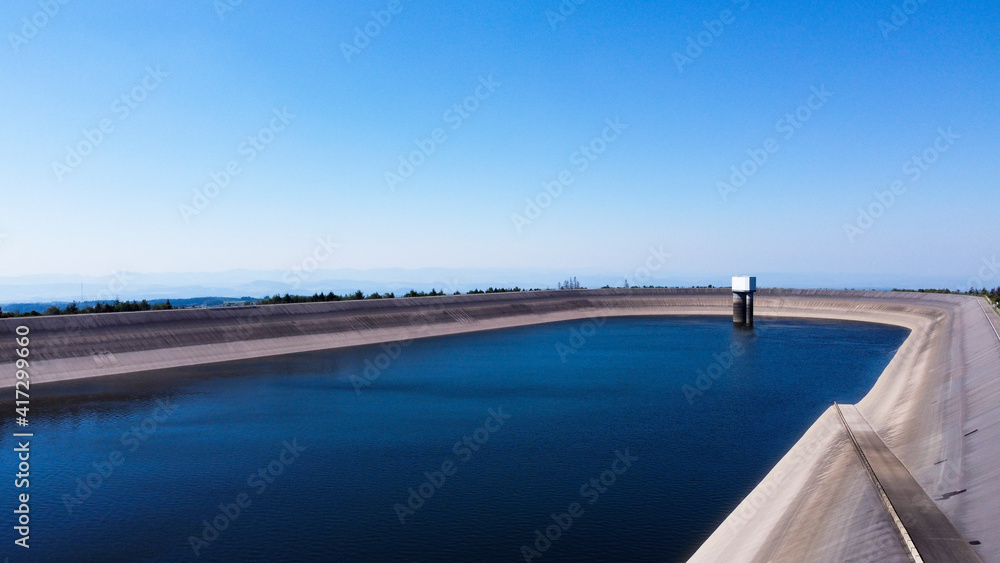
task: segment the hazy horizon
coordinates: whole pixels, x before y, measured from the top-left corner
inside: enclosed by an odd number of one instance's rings
[[[283,270],[237,270],[195,273],[145,273],[121,271],[108,276],[50,275],[0,276],[0,304],[97,301],[101,300],[182,299],[207,297],[252,298],[286,294],[310,295],[317,292],[345,294],[360,290],[368,294],[375,292],[396,292],[397,296],[412,289],[419,291],[443,290],[449,293],[490,287],[556,289],[559,283],[575,276],[584,288],[622,287],[626,281],[632,286],[651,285],[673,287],[708,286],[725,287],[729,285],[731,275],[686,275],[653,271],[647,276],[642,266],[630,272],[616,272],[582,269],[574,271],[531,269],[488,269],[466,270],[444,268],[352,270],[348,269],[303,271]],[[969,288],[969,281],[952,276],[899,276],[875,274],[846,274],[815,275],[774,272],[731,272],[735,274],[749,273],[758,276],[759,287],[815,289],[949,289],[963,291]]]

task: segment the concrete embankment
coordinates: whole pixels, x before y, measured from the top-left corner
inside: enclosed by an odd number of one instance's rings
[[[21,324],[31,329],[32,382],[36,383],[130,373],[168,368],[600,316],[677,315],[732,315],[732,299],[729,290],[595,290],[536,292],[238,308],[13,319],[0,320],[0,335],[8,335],[11,346],[0,346],[0,386],[12,386],[14,379],[14,331]],[[816,290],[759,290],[755,309],[758,320],[776,317],[841,319],[893,324],[910,328],[910,335],[857,410],[924,491],[984,560],[1000,562],[1000,438],[1000,339],[990,319],[1000,320],[976,298],[933,294]],[[909,561],[901,536],[833,409],[824,414],[708,539],[692,559],[699,561]],[[902,524],[922,517],[903,506],[896,509]]]
[[[730,314],[725,306],[730,298],[720,290],[649,290],[644,292],[620,290],[582,290],[508,293],[264,306],[5,319],[0,320],[0,334],[8,334],[13,339],[16,326],[24,325],[30,329],[33,384],[161,369],[428,337],[601,316],[673,314]],[[0,386],[13,386],[15,350],[12,339],[10,346],[0,347]]]
[[[911,333],[872,389],[855,408],[925,494],[895,501],[889,512],[833,406],[817,421],[696,552],[691,561],[916,561],[903,536],[920,534],[935,515],[921,508],[927,496],[984,561],[1000,561],[1000,505],[995,500],[1000,492],[1000,340],[993,323],[1000,320],[980,299],[962,296],[906,293],[773,292],[758,301],[758,316],[849,318],[894,324],[911,328]],[[902,535],[891,511],[908,532]]]

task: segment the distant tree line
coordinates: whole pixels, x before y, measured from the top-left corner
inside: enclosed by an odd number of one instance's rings
[[[1000,287],[997,287],[990,290],[983,288],[976,292],[970,291],[970,293],[976,293],[985,297],[991,301],[995,306],[1000,306]]]
[[[995,305],[1000,305],[1000,286],[992,289],[982,288],[971,288],[965,292],[959,291],[953,291],[949,289],[920,289],[916,290],[900,289],[894,289],[891,291],[908,292],[930,293],[951,294],[977,295],[985,297]]]
[[[75,301],[62,308],[53,305],[41,313],[34,311],[22,313],[3,312],[0,307],[0,317],[24,317],[46,315],[66,315],[85,314],[127,312],[174,309],[169,299],[162,303],[150,304],[147,300],[135,301],[121,301],[116,299],[113,303],[99,302],[91,306],[81,308]]]
[[[3,312],[0,306],[0,318],[21,317],[28,317],[41,316],[41,313],[35,311],[31,311],[23,313],[7,312]]]
[[[261,305],[322,302],[380,299],[392,299],[397,297],[394,292],[374,293],[366,295],[363,291],[359,290],[354,293],[339,295],[332,292],[326,293],[315,293],[311,295],[292,295],[288,293],[284,295],[267,296],[256,303]],[[498,288],[490,287],[486,290],[474,289],[469,291],[468,294],[483,294],[528,291],[540,291],[540,289],[526,290],[518,287],[510,288]],[[404,298],[423,297],[434,297],[448,295],[443,290],[439,291],[433,288],[429,292],[412,290],[400,296]],[[456,291],[451,295],[461,295],[461,291]]]
[[[51,306],[43,312],[31,311],[23,313],[5,312],[0,307],[0,318],[64,315],[110,313],[177,309],[169,299],[160,303],[150,304],[147,300],[135,301],[121,301],[116,299],[112,302],[101,302],[81,308],[75,301],[63,307]],[[270,296],[249,303],[261,305],[381,299],[393,299],[397,296],[392,292],[366,294],[360,290],[353,293],[339,295],[332,292],[326,293],[315,293],[310,296],[291,295],[287,293],[283,296]],[[892,289],[897,292],[909,292],[974,295],[986,297],[996,306],[1000,306],[1000,286],[992,289],[982,288],[969,290],[964,292],[947,289]],[[466,294],[485,294],[530,291],[541,291],[537,288],[533,289],[489,287],[487,290],[473,289]],[[429,292],[412,290],[401,296],[406,298],[443,296],[447,293],[432,288]],[[457,291],[451,295],[459,295],[462,293]],[[649,289],[655,286],[644,286]],[[606,285],[603,289],[611,289]]]
[[[136,301],[120,301],[116,299],[114,302],[99,302],[92,306],[88,306],[81,308],[74,301],[61,310],[58,306],[53,306],[47,309],[43,314],[48,315],[62,315],[83,314],[106,313],[131,312],[157,310],[170,310],[174,308],[169,299],[163,303],[151,304],[146,300]]]
[[[0,307],[0,318],[9,317],[23,317],[105,313],[181,309],[186,307],[174,307],[169,299],[162,303],[150,304],[147,300],[135,301],[121,301],[117,299],[113,302],[99,302],[93,305],[81,307],[74,301],[64,307],[52,306],[40,313],[33,310],[25,313],[5,312]],[[292,295],[288,293],[281,295],[267,296],[259,300],[247,300],[251,305],[267,305],[301,303],[383,299],[393,299],[397,297],[394,292],[366,294],[359,290],[349,294],[339,295],[332,292],[324,293],[318,292],[311,295]],[[533,289],[490,287],[486,290],[474,289],[467,294],[485,294],[542,290],[538,288]],[[445,291],[432,288],[429,292],[412,290],[401,296],[406,298],[421,297],[434,297],[447,295]],[[456,291],[451,295],[461,295],[461,291]]]
[[[394,298],[395,294],[388,292],[384,294],[374,293],[366,297],[363,291],[359,290],[353,293],[344,295],[335,295],[332,291],[327,294],[321,293],[315,293],[310,296],[291,295],[287,293],[283,296],[278,295],[265,297],[256,303],[263,305],[318,302],[344,301],[370,299]]]
[[[510,292],[533,291],[538,291],[541,289],[522,289],[516,286],[513,288],[496,288],[490,287],[485,291],[477,289],[470,290],[468,294],[480,294],[503,293]]]
[[[676,286],[650,285],[641,286],[637,285],[629,285],[626,279],[623,289],[699,289],[708,288],[709,290],[716,287],[710,284],[706,286],[697,286],[693,285],[688,287]],[[601,286],[601,289],[616,289],[609,285]]]

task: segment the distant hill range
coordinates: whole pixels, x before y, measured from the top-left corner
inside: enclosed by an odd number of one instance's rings
[[[168,300],[174,308],[188,308],[234,306],[243,306],[252,304],[257,302],[259,298],[249,297],[232,298],[228,297],[198,297],[183,299],[152,299],[147,301],[151,305],[165,304]],[[3,312],[26,313],[34,311],[41,313],[54,306],[62,309],[74,302],[82,309],[89,306],[96,306],[99,302],[106,303],[106,301],[58,301],[23,303],[9,303],[1,305]]]
[[[615,287],[649,285],[673,287],[727,286],[732,275],[742,273],[755,274],[761,287],[855,289],[891,289],[948,288],[965,290],[966,277],[888,275],[794,274],[759,271],[747,272],[735,267],[733,271],[698,274],[677,273],[671,270],[668,264],[645,279],[641,274],[642,267],[620,272],[591,269],[466,269],[444,268],[405,269],[285,271],[238,270],[204,273],[165,273],[152,274],[117,272],[104,276],[65,275],[0,276],[0,305],[6,310],[55,306],[63,306],[74,301],[82,307],[100,301],[148,300],[152,304],[168,299],[176,306],[206,305],[213,306],[228,302],[285,294],[310,295],[316,292],[346,294],[358,291],[403,294],[411,290],[424,291],[435,289],[449,293],[494,287],[557,289],[560,282],[575,276],[584,288]],[[246,297],[208,297],[204,296],[250,296]]]

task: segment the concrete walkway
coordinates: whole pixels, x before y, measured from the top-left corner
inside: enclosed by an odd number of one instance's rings
[[[882,440],[854,405],[838,405],[838,412],[858,454],[898,531],[902,542],[914,561],[943,562],[983,562],[980,557]]]

